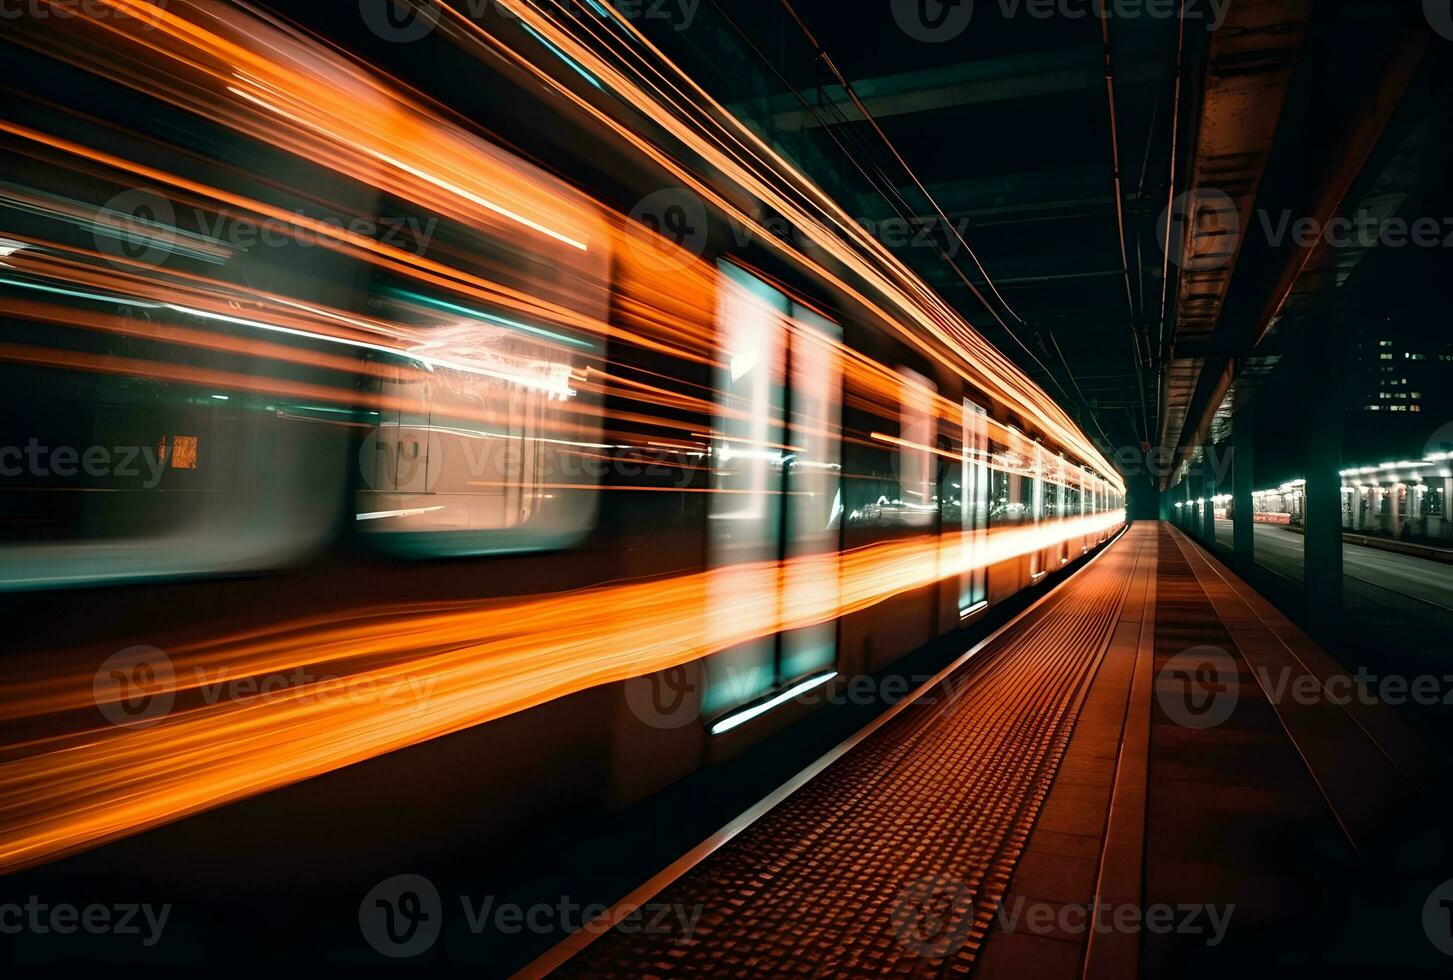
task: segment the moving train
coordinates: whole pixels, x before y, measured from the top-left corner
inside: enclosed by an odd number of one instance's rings
[[[1059,407],[790,163],[696,87],[618,12],[596,4],[417,5],[411,21],[228,4],[115,2],[66,21],[20,18],[1,41],[24,88],[0,112],[0,318],[0,589],[17,636],[9,661],[7,743],[25,746],[0,764],[0,871],[33,865],[227,803],[458,733],[474,732],[468,751],[436,756],[432,792],[446,799],[466,772],[471,796],[516,822],[548,808],[622,806],[761,741],[824,703],[804,696],[880,670],[1104,544],[1124,523],[1124,486],[1112,466]]]

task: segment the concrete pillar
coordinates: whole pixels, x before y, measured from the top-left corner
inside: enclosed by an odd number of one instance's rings
[[[1343,542],[1340,512],[1344,395],[1341,379],[1342,339],[1335,315],[1328,317],[1325,330],[1304,330],[1302,338],[1304,432],[1302,449],[1305,463],[1306,481],[1303,500],[1305,530],[1304,575],[1308,618],[1313,628],[1335,629],[1340,622],[1343,602]]]
[[[1439,539],[1453,536],[1453,478],[1443,478],[1442,483],[1443,492],[1442,497],[1442,513],[1438,535]]]
[[[1211,448],[1210,444],[1206,448],[1206,457],[1203,461],[1202,492],[1204,503],[1202,509],[1202,530],[1203,538],[1208,547],[1214,549],[1216,542],[1215,511],[1214,496],[1219,492],[1211,459]]]
[[[1254,520],[1252,496],[1254,488],[1254,415],[1249,405],[1242,404],[1236,407],[1233,415],[1232,452],[1233,509],[1234,513],[1233,540],[1233,566],[1244,578],[1254,568]]]

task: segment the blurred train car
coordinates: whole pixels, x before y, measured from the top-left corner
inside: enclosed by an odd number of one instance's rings
[[[770,173],[745,184],[609,74],[539,22],[491,11],[471,23],[447,21],[410,49],[301,9],[290,22],[210,4],[171,3],[158,23],[18,23],[6,38],[16,77],[30,80],[0,118],[0,312],[7,336],[0,346],[0,575],[18,677],[61,663],[86,678],[118,650],[143,645],[168,651],[287,624],[360,621],[408,608],[439,610],[714,573],[703,614],[710,633],[728,635],[742,615],[741,595],[770,573],[783,610],[831,599],[841,614],[748,638],[661,671],[574,688],[571,671],[630,652],[582,645],[565,661],[541,654],[539,672],[562,672],[558,696],[514,710],[480,708],[481,721],[435,742],[424,766],[382,756],[328,777],[328,793],[347,793],[354,823],[312,832],[338,843],[405,839],[418,812],[473,833],[627,804],[767,738],[821,705],[791,695],[879,671],[1105,543],[1122,521],[1123,485],[1081,432],[1006,360],[975,364],[951,341],[974,336],[935,305],[890,260],[828,226],[783,216]],[[896,542],[932,542],[952,570],[930,583],[863,598],[843,594],[835,559]],[[1034,527],[1034,547],[994,561],[972,559],[998,531]],[[81,90],[102,79],[86,112],[32,93]],[[318,788],[280,791],[301,808]],[[392,60],[409,85],[372,66]],[[642,621],[640,646],[663,642]]]

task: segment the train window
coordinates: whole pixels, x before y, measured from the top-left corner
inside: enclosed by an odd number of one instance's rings
[[[961,576],[960,585],[959,612],[961,617],[970,615],[987,604],[987,569],[983,567],[984,536],[988,526],[990,503],[988,419],[985,410],[966,399],[963,403],[961,484],[959,497],[963,546],[967,551],[969,570]]]
[[[240,76],[173,109],[147,100],[147,131],[184,134],[185,152],[134,136],[137,118],[119,118],[94,141],[123,159],[162,161],[146,189],[113,184],[89,161],[60,166],[41,155],[9,154],[6,175],[41,203],[7,215],[7,232],[46,247],[0,250],[5,301],[7,337],[32,349],[28,363],[0,366],[0,446],[36,447],[35,460],[12,477],[0,457],[0,587],[59,585],[271,568],[304,559],[331,544],[342,526],[356,526],[371,541],[446,553],[560,545],[592,525],[594,499],[561,458],[599,441],[599,413],[578,382],[608,311],[610,250],[597,210],[579,194],[363,76],[352,66],[261,28],[225,42],[277,56],[306,75],[292,79],[352,102],[357,118],[339,119],[320,109],[255,126],[222,89],[261,109],[264,81]],[[238,159],[262,179],[238,180]]]
[[[587,200],[526,165],[495,154],[496,165],[524,186],[549,196],[558,216],[583,248],[545,235],[509,236],[477,229],[467,235],[468,249],[502,291],[540,298],[539,307],[526,310],[414,288],[376,287],[376,301],[396,324],[394,352],[370,357],[371,392],[378,402],[377,426],[365,434],[358,458],[362,477],[354,521],[371,545],[403,555],[468,555],[565,548],[577,542],[595,525],[601,457],[611,448],[602,442],[600,399],[583,380],[602,355],[600,338],[571,324],[579,318],[603,323],[608,314],[610,242],[607,226]]]
[[[900,391],[899,443],[897,452],[900,498],[898,502],[903,523],[912,527],[927,527],[934,522],[938,507],[934,498],[937,418],[934,409],[935,386],[931,380],[906,367],[899,367]]]
[[[992,451],[991,468],[989,476],[989,526],[995,528],[1012,524],[1016,519],[1011,506],[1019,480],[1010,472],[1007,451],[994,442],[991,447]]]
[[[177,205],[149,192],[121,191],[86,168],[70,170],[12,153],[6,174],[47,202],[66,201],[96,218],[94,227],[51,205],[8,214],[8,233],[48,242],[47,247],[6,250],[0,294],[10,310],[3,320],[8,339],[30,352],[25,360],[0,364],[0,579],[0,589],[22,589],[162,579],[191,574],[239,571],[298,561],[322,547],[336,528],[346,492],[353,359],[309,328],[315,321],[308,311],[344,303],[355,264],[327,249],[290,244],[248,250],[232,246],[223,231],[227,216]],[[279,161],[268,175],[282,187],[316,177],[308,167]],[[285,309],[261,292],[307,282],[306,302]],[[158,219],[143,227],[143,212]]]

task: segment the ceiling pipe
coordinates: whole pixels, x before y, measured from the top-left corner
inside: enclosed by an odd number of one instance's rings
[[[1115,207],[1123,276],[1134,349],[1132,353],[1135,365],[1137,381],[1137,400],[1141,411],[1142,441],[1150,441],[1149,414],[1146,405],[1141,359],[1140,323],[1135,304],[1129,267],[1125,225],[1120,151],[1118,143],[1118,127],[1112,51],[1109,32],[1109,19],[1104,8],[1104,0],[1097,0],[1102,36],[1106,92],[1109,110]]]
[[[1171,109],[1171,132],[1167,197],[1163,243],[1162,294],[1161,298],[1157,366],[1159,375],[1157,389],[1163,396],[1158,400],[1157,411],[1156,441],[1163,444],[1165,440],[1164,428],[1167,418],[1164,409],[1164,394],[1166,382],[1166,366],[1169,360],[1169,341],[1167,329],[1167,315],[1169,294],[1171,233],[1178,162],[1185,40],[1185,18],[1186,0],[1181,0],[1178,22],[1178,35],[1176,61],[1173,71],[1174,88]]]

